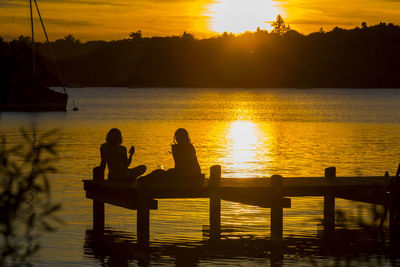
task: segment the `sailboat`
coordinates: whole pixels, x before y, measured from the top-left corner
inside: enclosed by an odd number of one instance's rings
[[[0,111],[66,111],[66,108],[68,97],[65,87],[63,85],[60,72],[56,63],[55,66],[64,92],[58,92],[53,90],[42,84],[36,77],[36,65],[35,54],[34,35],[33,12],[33,1],[35,5],[48,45],[49,41],[47,34],[39,9],[38,5],[36,0],[29,0],[30,8],[30,17],[31,23],[33,70],[32,77],[20,77],[18,83],[10,84],[8,89],[8,93],[0,104]]]

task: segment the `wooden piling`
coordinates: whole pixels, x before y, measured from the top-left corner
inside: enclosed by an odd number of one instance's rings
[[[149,203],[151,203],[147,188],[143,186],[139,186],[137,194],[137,204],[138,202],[137,211],[137,242],[140,247],[148,247],[150,242],[149,243],[150,237],[150,208]]]
[[[100,233],[104,231],[105,219],[105,211],[104,202],[93,200],[93,229],[95,233]]]
[[[283,199],[282,188],[283,184],[283,180],[282,176],[278,175],[273,175],[271,178],[271,185],[272,191],[273,203],[271,207],[270,217],[271,221],[271,239],[272,243],[271,252],[271,266],[277,265],[281,266],[281,262],[283,258]]]
[[[335,231],[335,197],[349,199],[362,202],[382,205],[389,201],[384,201],[383,197],[371,198],[371,191],[381,190],[388,191],[396,204],[395,206],[387,205],[390,207],[391,233],[394,231],[399,232],[400,215],[394,215],[399,212],[400,194],[399,181],[387,190],[387,177],[343,177],[336,178],[336,169],[333,167],[325,169],[325,178],[307,177],[301,177],[285,180],[284,187],[282,185],[283,180],[281,176],[275,175],[269,179],[221,179],[221,166],[216,165],[210,168],[210,178],[207,186],[173,186],[149,188],[131,187],[124,187],[104,180],[104,170],[98,167],[93,170],[93,179],[83,181],[87,199],[93,199],[93,229],[98,232],[103,232],[105,219],[104,203],[137,211],[138,241],[142,244],[149,244],[150,214],[149,209],[157,209],[157,198],[167,199],[174,198],[210,198],[210,239],[220,239],[221,233],[221,199],[267,208],[271,208],[271,240],[276,241],[282,241],[283,227],[283,208],[290,208],[290,199],[283,197],[324,196],[324,237],[328,237]],[[328,242],[332,243],[332,239],[325,238]],[[272,242],[276,245],[284,242]],[[400,233],[390,235],[397,236]],[[353,192],[358,193],[355,197]]]
[[[271,187],[273,190],[273,197],[274,205],[272,205],[271,210],[271,240],[275,243],[281,243],[282,239],[283,229],[283,201],[282,190],[283,180],[282,176],[278,175],[273,175],[271,178]]]
[[[210,172],[209,187],[211,188],[210,193],[210,208],[209,212],[210,224],[210,239],[215,240],[220,239],[221,229],[221,196],[219,190],[220,183],[221,177],[221,165],[215,165],[210,168]]]
[[[335,229],[335,198],[333,193],[328,193],[328,194],[324,196],[324,217],[323,221],[324,229],[324,233],[325,237],[330,238],[331,238],[334,233]],[[331,181],[334,181],[336,177],[336,168],[334,167],[330,167],[325,169],[325,178]]]
[[[100,234],[104,232],[105,218],[105,207],[104,202],[102,202],[97,200],[93,200],[93,229],[95,234]],[[104,169],[98,166],[93,169],[93,180],[96,181],[104,181]]]
[[[389,229],[390,241],[398,243],[400,240],[400,176],[400,164],[396,173],[396,176],[391,179],[390,182],[390,187],[389,210]]]
[[[137,239],[138,245],[142,247],[146,247],[149,245],[150,233],[150,212],[149,208],[142,206],[140,206],[137,210]]]

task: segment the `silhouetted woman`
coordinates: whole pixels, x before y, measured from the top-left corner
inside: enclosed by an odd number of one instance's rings
[[[129,151],[129,157],[127,157],[127,151],[126,147],[121,145],[122,143],[122,138],[121,131],[113,127],[108,133],[106,137],[106,143],[102,144],[100,148],[101,160],[100,166],[104,171],[106,164],[109,170],[108,177],[110,181],[120,182],[132,184],[135,182],[137,177],[143,174],[146,170],[146,166],[142,165],[135,167],[130,169],[128,168],[131,163],[133,155],[135,151],[134,147],[132,146]]]
[[[171,144],[172,152],[175,164],[175,168],[169,169],[167,171],[160,169],[156,170],[149,174],[140,178],[139,183],[148,185],[155,184],[168,184],[172,183],[177,184],[198,185],[202,183],[203,181],[201,174],[201,170],[198,162],[195,149],[190,140],[188,132],[184,128],[180,128],[175,131],[173,144]]]

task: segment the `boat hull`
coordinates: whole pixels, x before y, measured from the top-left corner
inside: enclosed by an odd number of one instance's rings
[[[57,111],[66,111],[66,106],[67,100],[63,101],[53,102],[43,102],[35,103],[27,104],[29,103],[21,104],[12,104],[0,105],[0,111],[13,111],[32,112],[36,112]]]
[[[8,96],[5,102],[0,104],[0,111],[15,111],[34,112],[57,111],[66,111],[67,104],[68,98],[68,94],[54,91],[46,87],[43,87],[38,90],[38,88],[25,88],[22,90],[16,90],[14,89],[12,94]]]

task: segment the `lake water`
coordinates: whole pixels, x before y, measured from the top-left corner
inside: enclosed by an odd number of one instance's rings
[[[91,244],[87,234],[92,227],[92,202],[85,197],[81,180],[91,178],[92,168],[99,164],[99,147],[103,142],[109,129],[115,127],[121,129],[125,146],[135,145],[136,149],[132,165],[145,164],[149,171],[162,167],[171,168],[174,163],[169,149],[176,128],[186,128],[196,149],[202,171],[208,178],[210,166],[217,164],[222,165],[222,177],[268,177],[274,174],[279,174],[285,177],[306,176],[323,176],[325,167],[336,166],[338,176],[361,176],[384,175],[385,170],[394,175],[400,158],[400,90],[378,89],[305,89],[232,89],[142,88],[138,89],[120,88],[70,88],[68,92],[70,101],[67,113],[2,113],[0,119],[0,129],[11,143],[20,141],[19,128],[35,126],[40,132],[55,128],[59,128],[59,159],[56,165],[59,172],[51,177],[53,201],[62,203],[63,207],[58,214],[65,222],[55,233],[45,234],[42,238],[42,249],[34,259],[36,265],[83,266],[135,266],[140,256],[127,256],[120,262],[114,263],[107,251],[100,253]],[[159,210],[151,211],[150,239],[154,250],[148,257],[151,265],[175,265],[182,259],[176,251],[193,246],[193,250],[184,250],[182,254],[200,254],[190,259],[199,265],[238,265],[251,266],[269,263],[269,258],[255,253],[235,253],[224,255],[207,253],[202,245],[206,238],[203,233],[208,224],[208,200],[200,199],[183,200],[159,200]],[[222,227],[233,229],[229,234],[234,241],[249,237],[254,240],[269,237],[269,210],[222,201]],[[292,208],[284,210],[284,237],[300,237],[317,238],[322,216],[323,203],[321,198],[294,198],[292,202]],[[106,226],[111,237],[133,244],[136,237],[136,212],[106,205]],[[298,254],[284,256],[284,264],[310,264],[314,261],[323,264],[330,263],[332,258],[311,253],[311,257]],[[357,204],[338,199],[337,208],[355,214]],[[363,205],[362,215],[368,219],[368,207]],[[72,111],[72,99],[80,109],[77,113]],[[356,258],[357,263],[366,263],[371,259]]]

